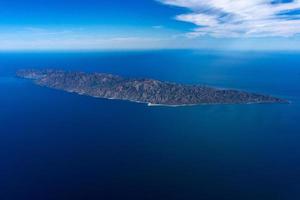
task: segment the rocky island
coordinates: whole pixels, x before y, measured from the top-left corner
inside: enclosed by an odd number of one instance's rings
[[[177,83],[173,83],[150,79],[127,78],[116,75],[100,73],[71,72],[59,70],[21,70],[17,72],[17,76],[23,78],[32,80],[38,85],[74,93],[101,98],[125,100],[137,102],[146,103],[149,105],[164,105],[177,106],[188,105],[211,104],[239,104],[262,103],[288,103],[288,101],[280,98],[259,94],[229,89],[220,89],[206,86],[194,85],[186,85]]]

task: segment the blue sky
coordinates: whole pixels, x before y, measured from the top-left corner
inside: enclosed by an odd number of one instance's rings
[[[89,0],[0,0],[0,50],[24,50],[99,49],[147,49],[192,48],[227,49],[241,49],[282,50],[300,50],[300,4],[300,0],[173,0],[111,0],[107,1]]]

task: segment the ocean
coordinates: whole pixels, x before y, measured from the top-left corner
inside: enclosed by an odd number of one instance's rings
[[[300,199],[300,52],[266,52],[184,50],[61,52],[0,52],[0,200],[31,200],[100,199],[145,200],[149,199],[174,200],[293,200]],[[180,83],[206,85],[225,88],[232,88],[273,95],[291,100],[291,104],[229,105],[209,105],[182,107],[152,107],[142,104],[124,101],[93,98],[40,87],[29,81],[16,78],[14,73],[19,69],[30,69],[51,68],[78,71],[111,73],[129,77],[144,77]]]

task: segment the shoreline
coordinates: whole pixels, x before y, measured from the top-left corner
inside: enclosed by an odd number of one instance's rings
[[[265,104],[292,104],[292,101],[288,101],[279,103],[265,102],[258,102],[240,103],[208,103],[190,104],[182,104],[178,105],[166,104],[159,104],[148,102],[134,101],[134,100],[115,98],[110,98],[106,97],[94,96],[86,94],[73,91],[70,91],[53,88],[51,88],[49,89],[54,89],[60,91],[67,92],[73,94],[89,97],[100,99],[111,100],[123,101],[133,103],[144,104],[148,107],[174,107],[172,108],[181,107],[190,107],[197,106],[222,105],[246,105]],[[49,88],[49,87],[45,86],[40,86],[43,87]]]

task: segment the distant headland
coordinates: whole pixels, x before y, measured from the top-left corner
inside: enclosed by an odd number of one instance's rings
[[[98,73],[71,72],[67,71],[48,69],[50,70],[20,70],[17,72],[17,76],[22,78],[34,80],[35,83],[39,85],[51,88],[99,98],[126,100],[143,103],[150,105],[180,106],[189,105],[214,104],[250,104],[273,103],[288,103],[288,101],[280,98],[265,95],[230,89],[220,89],[206,86],[194,85],[187,85],[143,78],[128,78],[110,74]]]

